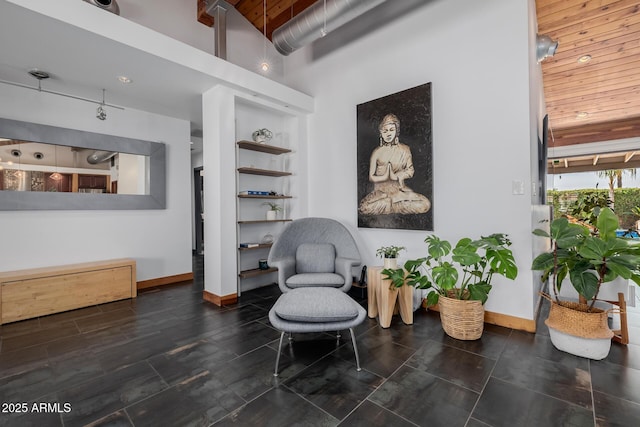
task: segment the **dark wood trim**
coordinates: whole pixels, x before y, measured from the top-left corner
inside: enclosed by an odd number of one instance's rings
[[[193,272],[188,272],[190,273],[185,273],[176,275],[163,277],[142,281],[137,282],[137,288],[138,290],[161,286],[183,282],[193,280]]]
[[[554,129],[551,135],[549,135],[549,147],[555,147],[568,146],[577,144],[598,142],[615,140],[631,138],[640,136],[640,117],[628,119],[602,123],[586,124],[582,126]]]
[[[210,15],[206,13],[207,0],[197,0],[197,20],[201,23],[210,27],[213,27],[214,23],[214,18]]]
[[[204,290],[203,293],[203,299],[208,302],[221,307],[227,305],[236,304],[238,300],[237,294],[231,294],[223,296],[219,296]]]

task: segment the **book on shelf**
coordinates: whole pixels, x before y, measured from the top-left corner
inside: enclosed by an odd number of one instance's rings
[[[240,246],[242,248],[252,248],[257,247],[261,244],[257,243],[240,243],[239,247]]]
[[[271,194],[269,191],[265,191],[249,190],[239,191],[240,196],[241,195],[254,195],[267,196]]]

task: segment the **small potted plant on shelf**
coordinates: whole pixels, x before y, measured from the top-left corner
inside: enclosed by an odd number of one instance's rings
[[[609,207],[600,208],[593,229],[584,224],[572,223],[564,217],[553,220],[550,225],[550,232],[540,229],[534,230],[534,235],[551,238],[551,251],[540,254],[533,260],[532,269],[543,271],[543,280],[551,279],[549,286],[554,296],[544,295],[551,303],[549,316],[545,322],[549,329],[552,344],[560,350],[579,356],[597,360],[603,359],[608,355],[613,334],[608,324],[608,312],[595,306],[601,287],[619,278],[633,281],[640,286],[640,242],[633,240],[619,238],[616,233],[619,223],[617,216]],[[562,300],[559,295],[563,283],[567,277],[579,296],[579,301]]]
[[[269,210],[267,212],[267,220],[276,220],[277,218],[277,212],[282,211],[282,206],[274,202],[264,202],[263,205],[265,205],[269,206]]]
[[[475,240],[463,237],[453,248],[449,242],[431,234],[424,240],[427,245],[427,256],[406,262],[403,269],[386,269],[381,272],[396,288],[406,284],[422,289],[433,289],[427,296],[427,306],[438,304],[443,328],[446,334],[456,339],[467,340],[479,339],[483,333],[484,315],[484,304],[492,287],[491,283],[495,273],[512,280],[516,278],[518,271],[512,252],[509,248],[511,242],[505,234],[494,234]]]
[[[376,255],[384,259],[384,269],[393,269],[397,268],[397,260],[399,252],[406,249],[405,247],[401,246],[395,246],[384,246],[377,249]]]

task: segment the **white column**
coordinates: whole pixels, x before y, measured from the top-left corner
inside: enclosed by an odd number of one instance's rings
[[[204,258],[205,278],[205,291],[217,297],[223,298],[237,293],[236,220],[235,169],[235,103],[233,91],[222,86],[217,86],[203,94],[203,154],[204,184],[204,230],[205,252]]]

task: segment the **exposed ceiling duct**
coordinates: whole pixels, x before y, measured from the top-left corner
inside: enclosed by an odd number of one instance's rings
[[[386,1],[384,0],[319,0],[273,32],[272,40],[275,47],[281,54],[286,56],[298,49],[322,37],[328,33]]]
[[[120,15],[120,12],[119,7],[116,1],[117,0],[83,0],[100,8],[108,11],[117,15]]]
[[[118,154],[117,152],[103,151],[95,151],[95,152],[87,157],[87,162],[91,164],[98,164],[106,161]]]

